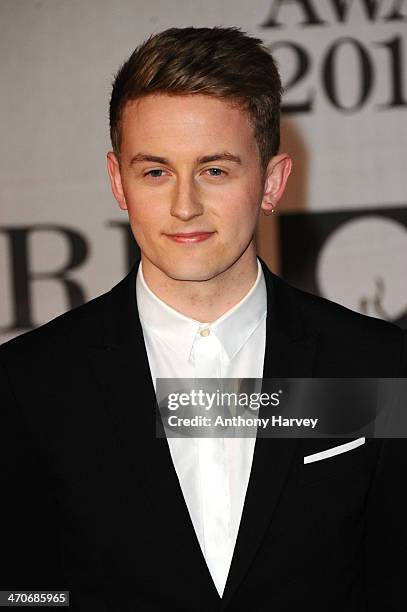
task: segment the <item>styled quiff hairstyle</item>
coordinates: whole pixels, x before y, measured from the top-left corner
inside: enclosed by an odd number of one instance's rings
[[[278,153],[280,141],[280,107],[282,91],[280,76],[272,56],[260,39],[251,37],[236,27],[224,27],[202,28],[187,27],[183,28],[171,28],[151,36],[137,48],[119,70],[114,79],[110,103],[110,134],[114,153],[120,161],[121,131],[121,120],[124,107],[129,102],[154,93],[164,93],[170,95],[180,95],[203,94],[219,98],[239,107],[246,112],[253,128],[264,170],[272,156]]]

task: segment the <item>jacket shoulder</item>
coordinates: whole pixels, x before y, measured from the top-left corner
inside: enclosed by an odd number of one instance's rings
[[[290,305],[291,313],[296,313],[301,319],[301,323],[305,332],[317,339],[320,352],[329,360],[335,361],[338,357],[345,363],[346,358],[350,361],[370,363],[373,371],[373,362],[377,365],[379,371],[399,372],[403,376],[407,376],[407,332],[394,323],[359,313],[326,298],[312,294],[294,287],[278,277],[274,277],[278,295],[284,294],[283,302]]]
[[[25,332],[7,341],[0,346],[0,358],[29,354],[33,356],[37,352],[58,345],[82,344],[100,336],[104,310],[110,291],[109,291],[74,308],[31,330]]]
[[[319,328],[324,324],[326,325],[326,330],[334,334],[340,334],[345,326],[349,332],[352,332],[385,334],[398,334],[400,329],[397,325],[391,322],[354,311],[352,309],[323,297],[306,292],[287,284],[293,295],[293,299],[297,300],[306,319],[309,325]]]

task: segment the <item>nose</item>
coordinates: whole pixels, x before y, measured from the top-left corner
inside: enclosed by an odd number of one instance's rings
[[[171,215],[183,221],[187,221],[195,217],[203,214],[204,207],[199,200],[197,189],[193,182],[193,179],[184,177],[179,179],[172,195],[171,209],[170,210]]]

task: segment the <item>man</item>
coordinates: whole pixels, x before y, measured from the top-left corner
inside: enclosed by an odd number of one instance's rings
[[[407,365],[406,338],[393,324],[361,316],[329,301],[296,290],[271,273],[255,255],[254,232],[260,211],[270,215],[283,194],[292,161],[279,150],[280,79],[272,58],[259,41],[234,28],[171,29],[150,37],[124,64],[115,79],[110,106],[112,146],[107,162],[114,197],[127,213],[142,258],[113,290],[2,346],[1,471],[4,497],[3,506],[0,589],[65,589],[71,591],[71,607],[76,610],[292,611],[300,609],[335,612],[405,610],[407,600],[402,588],[406,569],[406,508],[402,483],[407,465],[405,440],[261,439],[160,439],[155,436],[155,386],[157,377],[250,377],[405,377]]]

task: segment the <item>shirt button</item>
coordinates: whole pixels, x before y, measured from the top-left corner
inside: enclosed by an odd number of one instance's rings
[[[207,337],[210,333],[210,329],[208,328],[204,328],[200,330],[200,335],[204,337]]]

